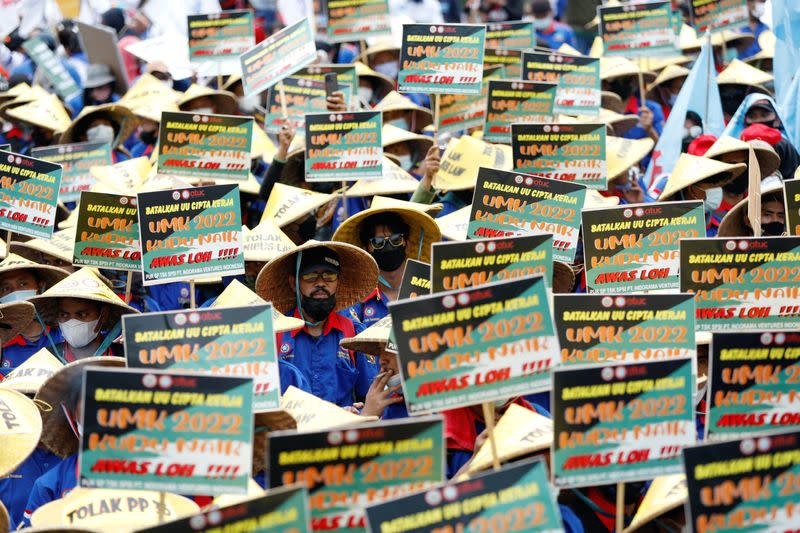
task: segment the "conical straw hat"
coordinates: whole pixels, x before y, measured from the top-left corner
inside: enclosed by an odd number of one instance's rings
[[[382,144],[384,148],[391,145],[406,142],[411,144],[415,147],[416,155],[420,160],[424,159],[427,152],[433,144],[433,138],[428,136],[410,132],[397,127],[391,124],[384,124],[382,129],[381,136]]]
[[[389,158],[383,156],[382,179],[374,179],[360,180],[356,182],[346,191],[345,195],[349,197],[365,197],[379,195],[409,193],[413,193],[417,188],[420,182]]]
[[[321,431],[365,423],[376,420],[378,417],[363,416],[352,413],[334,404],[321,399],[309,393],[303,391],[291,385],[281,397],[281,409],[289,413],[296,422],[298,432],[305,432]]]
[[[151,100],[164,101],[171,101],[176,104],[181,94],[174,90],[164,82],[149,73],[144,73],[139,78],[129,89],[120,100],[120,103],[134,110],[140,107],[148,105]]]
[[[690,70],[684,67],[676,65],[669,65],[662,70],[656,78],[647,88],[648,97],[656,88],[665,83],[672,81],[676,79],[685,78],[690,74]]]
[[[400,49],[399,44],[391,37],[387,36],[385,37],[380,37],[371,42],[368,46],[358,57],[358,61],[364,61],[368,63],[369,57],[376,54],[387,51],[392,52],[397,52],[399,55]]]
[[[770,74],[746,63],[735,58],[724,70],[717,75],[717,85],[742,85],[756,88],[757,92],[769,93],[764,84],[774,83],[774,77]]]
[[[368,355],[379,356],[386,352],[385,348],[391,334],[392,326],[392,320],[389,314],[365,329],[354,337],[341,339],[340,345],[346,349],[364,353]]]
[[[279,255],[295,248],[296,246],[284,232],[270,220],[264,220],[246,234],[243,239],[244,243],[243,247],[244,261],[253,261],[266,262],[271,260]]]
[[[600,57],[600,75],[602,80],[608,81],[624,77],[637,77],[641,70],[645,84],[649,83],[656,79],[656,75],[648,71],[642,71],[637,64],[630,60],[623,57],[616,56],[612,57]]]
[[[744,223],[747,216],[747,209],[749,205],[749,198],[744,198],[728,211],[720,223],[718,234],[719,237],[749,237],[753,236],[753,228]],[[765,197],[776,195],[780,196],[780,202],[784,203],[784,188],[782,183],[778,183],[765,188],[761,192],[762,203]]]
[[[5,344],[15,337],[31,324],[35,316],[35,309],[33,309],[31,303],[24,301],[19,301],[0,304],[0,343]]]
[[[216,90],[196,84],[192,84],[179,98],[178,105],[181,110],[186,110],[187,106],[194,100],[201,97],[208,97],[213,100],[215,105],[217,114],[233,115],[237,113],[238,107],[236,96],[232,92],[221,90]]]
[[[291,186],[280,183],[275,183],[263,213],[261,220],[271,220],[279,227],[285,226],[302,218],[319,207],[326,204],[332,199],[332,195]]]
[[[723,160],[723,155],[733,155],[732,161],[724,161],[729,163],[734,162],[739,162],[748,163],[748,158],[750,145],[754,148],[756,157],[758,161],[762,177],[766,177],[777,171],[780,166],[780,158],[773,148],[767,143],[759,140],[755,140],[748,142],[742,141],[727,135],[724,135],[715,142],[704,155],[705,157],[717,160]]]
[[[68,276],[70,274],[66,270],[56,267],[44,265],[34,262],[14,253],[10,253],[4,260],[0,262],[0,276],[13,272],[20,271],[29,271],[42,281],[43,281],[46,287],[51,287]]]
[[[418,210],[433,217],[443,209],[443,205],[439,203],[425,204],[398,199],[391,197],[377,195],[372,198],[370,207],[376,209],[405,208]]]
[[[624,173],[631,167],[637,164],[648,155],[653,148],[655,144],[653,140],[649,138],[639,139],[629,139],[613,136],[606,136],[607,178],[609,182]]]
[[[39,414],[39,410],[31,399],[19,392],[9,389],[0,389],[0,402],[4,407],[4,424],[0,425],[0,467],[0,477],[4,477],[14,471],[35,449],[39,441],[42,431],[42,420]]]
[[[47,349],[43,348],[30,357],[24,362],[10,372],[0,384],[0,388],[8,388],[22,393],[31,394],[35,394],[43,383],[62,368],[65,365],[60,361]]]
[[[69,115],[56,95],[52,94],[46,97],[40,98],[19,106],[14,107],[5,111],[6,115],[14,120],[28,123],[59,133],[69,129],[71,122]]]
[[[441,232],[444,237],[452,241],[462,241],[467,239],[468,226],[471,212],[471,205],[469,205],[436,219],[436,222],[439,227]]]
[[[761,64],[764,60],[771,61],[774,59],[776,42],[775,34],[771,31],[767,30],[762,32],[759,36],[758,43],[761,49],[757,54],[745,59],[745,62],[749,64]]]
[[[216,299],[210,308],[246,306],[266,303],[267,302],[235,278],[223,291]],[[301,319],[286,316],[273,307],[273,329],[275,333],[281,333],[287,331],[292,331],[303,327],[304,323]]]
[[[625,529],[623,533],[631,533],[638,530],[660,516],[685,504],[688,498],[686,479],[683,474],[674,474],[672,475],[655,477],[652,482],[629,526]]]
[[[607,109],[619,114],[621,114],[624,112],[625,106],[620,96],[613,92],[609,91],[601,91],[601,109]]]
[[[427,126],[432,124],[432,114],[430,110],[416,104],[407,97],[395,91],[391,91],[373,108],[383,112],[398,111],[412,111],[414,116],[413,121],[414,129],[417,131],[421,130]]]
[[[663,202],[672,198],[675,194],[691,185],[707,182],[709,187],[721,187],[732,181],[740,175],[747,169],[747,165],[743,163],[735,164],[728,164],[704,157],[700,157],[682,153],[668,179],[658,200]]]
[[[112,148],[115,148],[128,139],[135,128],[137,124],[137,120],[129,108],[118,103],[111,103],[95,106],[87,106],[82,109],[80,113],[72,122],[66,130],[61,134],[59,144],[70,144],[84,141],[80,137],[85,131],[92,120],[99,116],[105,116],[110,117],[112,121],[117,123],[118,129],[116,136],[112,143]]]
[[[56,231],[49,240],[37,238],[23,242],[17,241],[12,241],[11,248],[13,252],[29,260],[37,263],[42,259],[40,255],[45,256],[51,260],[55,260],[65,262],[71,265],[73,257],[73,252],[75,237],[75,228],[69,228],[64,230]]]
[[[373,81],[378,86],[377,97],[379,98],[387,94],[395,88],[395,84],[392,79],[375,71],[365,64],[357,60],[354,64],[356,69],[356,73],[359,79],[367,79]]]

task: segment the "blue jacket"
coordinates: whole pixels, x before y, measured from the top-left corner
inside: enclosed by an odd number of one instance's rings
[[[536,39],[545,43],[551,50],[556,50],[561,47],[565,43],[575,48],[577,46],[575,34],[571,27],[565,24],[553,20],[549,28],[542,31],[536,31]]]
[[[389,314],[388,306],[389,300],[377,287],[363,302],[356,304],[347,310],[347,316],[362,323],[366,328],[372,325]]]
[[[15,337],[2,347],[2,353],[0,353],[0,376],[6,376],[15,368],[19,366],[40,350],[46,348],[53,354],[54,348],[46,334],[42,334],[40,338],[34,342],[28,341],[20,335]],[[57,345],[63,342],[63,337],[58,329],[50,329],[49,333],[53,343]]]
[[[77,453],[64,459],[36,480],[28,498],[22,522],[25,527],[30,527],[30,517],[38,508],[50,502],[63,497],[77,486]]]
[[[22,521],[28,499],[36,481],[44,474],[61,462],[61,458],[42,447],[37,447],[25,461],[17,467],[15,471],[4,478],[0,480],[0,499],[6,507],[9,514],[11,531],[15,530],[18,523]]]

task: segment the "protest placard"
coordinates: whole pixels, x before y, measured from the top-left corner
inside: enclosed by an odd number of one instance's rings
[[[239,56],[246,52],[255,45],[254,20],[252,10],[231,10],[208,14],[187,15],[189,56],[191,62],[218,62],[238,60]]]
[[[419,418],[363,424],[346,429],[300,434],[294,431],[273,432],[268,435],[268,474],[270,487],[300,483],[308,487],[313,531],[334,530],[349,533],[365,532],[365,505],[397,498],[443,481],[445,472],[443,425],[442,419],[438,417]]]
[[[490,23],[487,27],[485,47],[493,49],[524,50],[536,47],[536,37],[533,22],[527,21],[517,21],[513,22],[508,22]]]
[[[407,259],[406,264],[398,293],[398,299],[416,298],[417,296],[430,294],[431,290],[430,271],[430,265],[413,259]]]
[[[486,30],[486,25],[450,24],[404,24],[400,60],[400,71],[398,77],[398,91],[403,92],[411,92],[435,94],[480,94],[483,74],[483,61]]]
[[[60,202],[73,202],[79,199],[81,192],[88,191],[95,181],[90,172],[90,168],[96,166],[110,166],[113,162],[109,143],[80,143],[76,144],[57,145],[33,148],[31,152],[31,156],[62,166],[62,177],[58,197]]]
[[[682,471],[680,452],[681,448],[695,443],[694,407],[693,398],[695,378],[692,358],[663,361],[610,365],[577,366],[570,368],[556,368],[553,372],[552,412],[554,420],[554,441],[551,461],[554,483],[559,488],[599,485],[642,480]]]
[[[280,385],[272,318],[272,306],[268,304],[250,306],[150,313],[123,316],[123,336],[128,367],[176,371],[200,371],[216,375],[245,376],[253,378],[253,408],[257,411],[276,409],[280,406]]]
[[[84,191],[81,195],[79,204],[72,261],[73,265],[119,270],[138,271],[141,267],[141,249],[137,214],[136,197]]]
[[[488,92],[488,80],[500,78],[502,67],[494,66],[484,68],[481,93],[477,95],[465,95],[447,94],[439,96],[439,112],[436,117],[438,133],[464,131],[483,125],[485,121],[487,96]]]
[[[785,218],[786,229],[789,235],[800,236],[800,179],[784,180]]]
[[[680,239],[680,291],[694,293],[696,302],[697,327],[699,331],[749,330],[758,329],[795,329],[800,322],[800,237],[765,237],[761,238],[750,238]]]
[[[265,131],[274,134],[279,133],[283,124],[288,120],[294,127],[298,134],[304,134],[305,126],[305,114],[327,112],[326,90],[324,81],[290,76],[283,80],[283,92],[279,91],[274,87],[268,91]],[[342,87],[346,105],[349,105],[351,99],[349,87]]]
[[[586,197],[586,187],[575,183],[541,178],[528,174],[522,174],[480,167],[471,210],[467,237],[475,238],[537,234],[553,234],[553,259],[572,264],[576,252],[580,223],[580,214]]]
[[[709,354],[708,416],[706,420],[706,439],[721,439],[742,438],[750,434],[783,429],[792,425],[800,425],[800,414],[795,406],[798,401],[797,385],[800,381],[800,334],[795,331],[773,331],[760,333],[755,332],[713,333]]]
[[[253,117],[248,117],[175,112],[163,112],[159,133],[158,170],[163,174],[196,178],[224,179],[245,181],[249,178],[252,137]]]
[[[338,86],[344,90],[349,89],[350,98],[354,100],[358,98],[358,88],[359,84],[355,66],[348,64],[313,64],[294,73],[293,77],[313,80],[323,82],[326,74],[331,73],[336,74]]]
[[[688,493],[686,526],[697,532],[733,533],[738,531],[783,532],[796,530],[800,515],[797,504],[798,480],[800,476],[800,432],[792,431],[692,447],[683,450]]]
[[[39,237],[49,239],[53,233],[62,173],[61,166],[50,162],[0,150],[0,229],[34,237]]]
[[[95,488],[166,491],[189,495],[246,494],[251,473],[253,428],[252,379],[123,369],[105,370],[88,368],[85,372],[83,399],[83,432],[78,463],[79,487]]]
[[[237,185],[215,185],[172,190],[139,193],[137,199],[138,214],[142,251],[142,265],[144,284],[149,285],[181,280],[191,280],[218,275],[233,276],[245,273],[242,242],[240,195]]]
[[[306,115],[305,157],[305,178],[307,182],[322,181],[356,181],[362,179],[382,179],[383,151],[381,136],[382,124],[382,114],[379,110],[348,113],[323,113]]]
[[[606,135],[606,124],[557,124],[512,124],[511,129],[511,140],[515,171],[533,173],[539,176],[564,181],[573,181],[590,189],[607,190]]]
[[[390,18],[388,0],[325,0],[327,16],[327,34],[329,42],[343,42],[365,40],[372,37],[381,36],[388,36],[391,32]]]
[[[262,92],[298,70],[314,62],[317,58],[314,34],[308,19],[305,18],[268,37],[240,56],[244,96],[250,96]]]
[[[632,2],[619,5],[608,5],[598,6],[599,30],[604,46],[605,57],[621,56],[629,58],[640,57],[675,56],[679,53],[676,43],[677,37],[673,28],[672,2],[668,0],[654,0],[643,2]]]
[[[502,67],[502,73],[499,77],[510,79],[520,79],[522,72],[522,62],[523,52],[519,50],[501,49],[495,49],[487,48],[484,53],[484,67]]]
[[[626,205],[618,207],[586,210],[582,212],[583,243],[587,288],[592,292],[620,293],[678,288],[680,284],[680,239],[697,238],[705,234],[705,213],[702,201],[684,201]]]
[[[643,362],[696,356],[695,325],[695,306],[692,294],[645,294],[608,296],[582,294],[578,295],[554,295],[553,311],[561,352],[560,362],[564,365],[594,363]]]
[[[41,38],[35,37],[22,43],[22,47],[27,55],[41,70],[42,74],[53,87],[53,89],[59,96],[62,100],[66,102],[80,95],[82,91],[62,62]]]
[[[407,533],[475,531],[497,532],[514,531],[532,531],[553,533],[563,531],[560,514],[552,493],[549,489],[547,469],[544,461],[538,459],[512,464],[500,471],[483,474],[468,480],[437,487],[392,501],[368,507],[367,512],[368,531],[374,533],[402,532]]]
[[[431,266],[432,292],[440,292],[475,287],[497,281],[504,281],[537,274],[543,276],[547,287],[552,286],[553,259],[552,235],[529,235],[510,238],[477,239],[463,242],[441,242],[433,244]]]
[[[510,144],[512,124],[544,123],[552,120],[557,85],[553,83],[546,83],[490,79],[488,83],[487,106],[484,129],[484,139],[489,142],[494,142]]]
[[[549,369],[558,359],[558,344],[547,300],[546,285],[542,276],[530,276],[514,280],[494,283],[461,290],[444,292],[390,303],[389,307],[398,348],[398,365],[403,381],[404,394],[409,413],[417,414],[481,403],[542,391],[549,387]]]
[[[78,20],[77,25],[82,52],[86,55],[87,63],[106,65],[114,76],[116,83],[114,87],[114,92],[121,94],[128,90],[130,85],[127,71],[122,59],[122,50],[119,45],[119,39],[116,29],[101,23],[94,25]]]
[[[499,144],[491,144],[475,138],[470,135],[462,135],[459,137],[450,139],[441,158],[439,171],[433,176],[433,187],[442,190],[465,190],[474,188],[477,181],[480,167],[486,167],[507,170],[512,170],[512,155],[510,146]]]
[[[600,58],[550,53],[526,52],[522,55],[521,66],[521,79],[531,81],[557,83],[554,112],[559,114],[580,115],[598,115],[602,98],[601,93]]]
[[[746,25],[749,19],[749,11],[747,5],[747,0],[689,0],[687,3],[692,24],[697,34],[701,35],[707,31],[714,33],[727,29],[736,28]]]

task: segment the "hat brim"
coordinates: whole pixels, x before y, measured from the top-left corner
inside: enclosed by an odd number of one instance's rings
[[[18,335],[23,330],[31,324],[35,317],[35,309],[29,302],[23,301],[0,304],[0,343],[5,344]]]
[[[216,91],[206,94],[200,94],[186,98],[186,96],[178,101],[178,106],[181,111],[188,112],[186,107],[198,98],[207,97],[211,99],[214,103],[217,114],[234,115],[238,113],[238,103],[235,95],[228,91],[224,90],[222,91]]]
[[[2,389],[0,393],[0,399],[6,408],[10,410],[10,414],[17,417],[21,425],[12,433],[6,433],[0,430],[0,446],[2,446],[2,453],[0,453],[0,477],[3,477],[15,471],[19,465],[23,463],[34,450],[39,442],[42,430],[42,421],[35,403],[22,393],[9,389]]]
[[[747,209],[749,205],[749,198],[744,198],[726,213],[719,225],[718,234],[719,237],[752,237],[754,234],[752,227],[745,224],[745,218],[747,215]],[[768,194],[781,193],[783,203],[784,191],[783,185],[768,188],[760,193],[762,197]]]
[[[66,294],[60,294],[56,296],[38,295],[28,300],[36,307],[36,311],[45,323],[51,325],[57,325],[58,300],[62,298],[73,298],[87,300],[100,304],[109,306],[110,310],[107,325],[112,326],[118,323],[122,316],[126,314],[139,314],[138,310],[124,303],[120,298],[118,303],[98,296],[76,293],[74,295]]]
[[[6,269],[0,269],[0,277],[8,273],[13,272],[26,270],[31,271],[39,278],[45,282],[45,287],[47,288],[51,287],[68,276],[69,272],[57,267],[46,265],[42,265],[37,263],[32,265],[19,265]],[[15,242],[13,246],[24,245],[24,243]]]
[[[552,289],[554,293],[571,293],[574,288],[576,277],[574,271],[568,264],[554,260],[553,267],[553,272]]]
[[[82,115],[79,115],[61,135],[59,140],[59,144],[67,144],[83,142],[78,136],[84,132],[86,124],[90,123],[93,117],[98,114],[108,114],[119,126],[119,131],[116,135],[112,149],[119,147],[124,141],[128,139],[135,128],[137,124],[137,119],[133,112],[125,106],[118,104],[103,104]]]

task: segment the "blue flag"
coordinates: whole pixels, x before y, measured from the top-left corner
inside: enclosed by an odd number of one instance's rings
[[[783,99],[779,103],[778,111],[783,125],[792,143],[796,149],[800,140],[800,76],[795,76],[784,95]]]
[[[745,117],[747,112],[754,103],[765,99],[775,110],[781,125],[778,129],[785,138],[792,144],[794,144],[793,139],[786,120],[786,116],[781,112],[781,108],[777,105],[775,100],[767,94],[759,93],[752,93],[747,95],[731,119],[722,134],[727,135],[738,139],[745,128]],[[794,106],[797,107],[797,102],[794,102]]]
[[[716,72],[711,45],[709,39],[703,39],[703,45],[691,71],[680,91],[653,152],[653,155],[642,181],[648,201],[655,201],[661,192],[680,155],[684,131],[684,127],[687,111],[693,111],[702,118],[704,133],[719,136],[725,126],[721,100],[716,80]]]
[[[800,3],[796,0],[772,0],[773,26],[773,32],[776,38],[773,66],[775,93],[778,101],[784,102],[795,75],[800,69]]]

